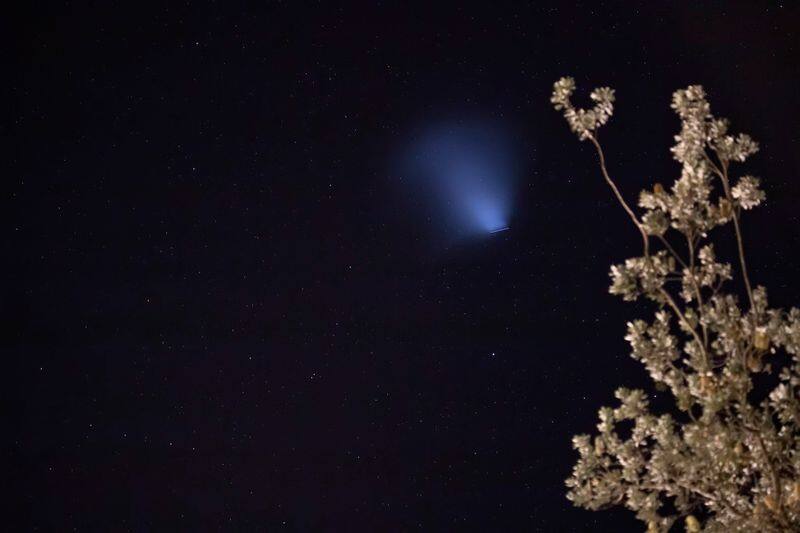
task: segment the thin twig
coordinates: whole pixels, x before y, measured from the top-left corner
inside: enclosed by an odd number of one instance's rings
[[[597,140],[593,135],[589,135],[588,139],[592,142],[596,149],[602,174],[615,195],[620,204],[627,213],[639,231],[642,237],[644,252],[644,256],[648,262],[650,261],[649,248],[649,237],[643,225],[638,219],[633,211],[624,199],[615,183],[610,176],[606,167],[604,153],[601,146]],[[660,287],[659,292],[668,304],[690,332],[700,347],[702,353],[707,366],[709,363],[705,345],[693,326],[691,325],[667,291]]]
[[[694,240],[692,235],[686,234],[689,253],[690,266],[689,268],[690,276],[698,303],[698,309],[702,310],[703,306],[703,300],[699,285],[695,277],[694,244]],[[707,349],[708,343],[708,333],[705,324],[701,321],[700,325],[701,325],[703,336],[703,344]]]
[[[641,234],[642,238],[645,256],[649,258],[649,241],[647,233],[635,214],[626,202],[622,196],[614,181],[610,177],[606,167],[604,153],[599,143],[594,136],[590,135],[588,138],[594,145],[598,154],[600,167],[603,175],[606,181],[611,188],[619,202],[631,219]]]
[[[676,260],[683,268],[688,268],[688,266],[684,260],[680,256],[670,244],[668,240],[661,235],[657,235],[660,241]]]
[[[732,216],[734,225],[741,268],[742,268],[742,275],[748,296],[751,308],[755,308],[754,303],[753,294],[747,268],[741,230],[739,220],[739,214],[734,208]],[[730,188],[728,172],[728,164],[723,159],[722,168],[722,172],[720,176],[726,198],[733,206],[734,204]]]

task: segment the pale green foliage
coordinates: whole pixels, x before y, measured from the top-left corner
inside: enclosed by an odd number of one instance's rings
[[[643,237],[643,255],[612,266],[610,292],[630,301],[645,297],[657,306],[653,322],[639,319],[629,322],[626,338],[633,358],[643,364],[658,390],[670,391],[676,408],[673,414],[653,414],[643,390],[617,389],[618,406],[600,408],[596,436],[578,435],[572,441],[580,456],[567,483],[569,500],[592,511],[620,504],[635,512],[651,532],[665,532],[680,520],[687,532],[800,531],[800,310],[769,309],[766,289],[750,285],[740,227],[741,212],[758,206],[765,198],[758,179],[746,174],[735,181],[730,167],[756,153],[758,146],[748,135],[731,136],[727,120],[714,118],[702,87],[696,85],[674,92],[672,104],[682,123],[671,152],[681,165],[680,175],[668,189],[657,183],[638,197],[642,215],[633,213],[608,173],[596,132],[613,114],[614,92],[605,87],[590,93],[595,106],[587,111],[573,106],[570,99],[575,90],[574,79],[564,78],[555,83],[551,101],[581,140],[590,140],[598,151],[602,173]],[[739,269],[749,305],[742,305],[731,291],[732,266],[717,259],[709,232],[722,225],[733,225],[737,243]],[[757,403],[751,399],[754,374],[768,373],[776,384],[767,399]],[[620,424],[631,427],[630,435],[621,435]]]
[[[575,89],[575,84],[573,78],[563,78],[555,83],[551,101],[557,110],[564,110],[564,115],[573,131],[578,134],[582,140],[589,137],[598,127],[605,124],[613,113],[614,91],[606,87],[596,89],[590,94],[590,98],[595,102],[595,106],[589,110],[574,108],[570,103],[570,98]]]

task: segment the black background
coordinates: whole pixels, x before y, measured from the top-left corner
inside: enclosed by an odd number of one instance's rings
[[[93,530],[536,531],[641,530],[628,511],[592,513],[571,507],[563,485],[576,456],[569,443],[572,434],[593,431],[597,411],[619,385],[644,386],[646,374],[628,355],[624,322],[652,311],[607,295],[609,264],[639,253],[636,233],[605,187],[589,145],[578,142],[548,102],[553,80],[575,75],[581,103],[592,86],[616,87],[619,111],[602,133],[610,168],[629,199],[657,181],[669,184],[680,170],[667,151],[680,124],[668,106],[672,91],[695,82],[707,87],[714,111],[761,142],[762,150],[745,168],[763,179],[769,202],[743,221],[753,280],[768,286],[774,306],[800,304],[799,10],[793,3],[649,3],[493,5],[287,2],[145,5],[141,3],[75,3],[35,6],[15,19],[10,116],[2,126],[9,164],[6,257],[12,267],[2,291],[11,487],[18,530]],[[511,124],[525,148],[510,231],[485,239],[445,247],[431,241],[429,224],[412,214],[389,162],[413,126],[442,115],[491,117]],[[719,251],[730,251],[730,235],[723,235]]]

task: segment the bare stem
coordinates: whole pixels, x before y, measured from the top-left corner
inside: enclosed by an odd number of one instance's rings
[[[625,201],[616,185],[609,175],[606,167],[604,153],[599,143],[595,137],[591,135],[587,138],[594,144],[599,158],[599,162],[603,176],[615,195],[620,204],[627,213],[641,234],[644,248],[644,255],[649,257],[649,241],[647,233],[639,220],[633,211]]]
[[[602,173],[606,181],[612,190],[620,204],[627,213],[639,231],[642,237],[644,255],[647,260],[650,261],[649,248],[649,237],[643,225],[639,220],[636,215],[624,199],[615,183],[610,176],[606,167],[604,153],[600,144],[594,136],[590,135],[588,138],[596,148]],[[707,365],[709,361],[707,356],[705,344],[696,331],[691,325],[673,299],[669,293],[662,287],[658,290],[662,296],[676,315],[690,332],[700,347]]]
[[[698,303],[698,308],[702,310],[703,304],[703,300],[701,290],[696,278],[694,269],[695,263],[694,259],[695,255],[694,251],[695,245],[692,235],[686,234],[689,253],[689,264],[690,262],[689,270],[692,283]],[[705,324],[701,322],[701,326],[703,335],[703,346],[708,347],[708,332]]]
[[[722,178],[723,174],[721,170],[720,169],[709,156],[707,152],[703,148],[702,152],[702,156],[703,154],[705,160],[709,165],[713,172],[715,173]]]
[[[667,303],[676,315],[690,332],[700,347],[703,354],[706,366],[709,366],[709,361],[705,346],[705,345],[695,329],[688,321],[669,293],[664,288],[660,288],[660,294],[664,297]]]
[[[671,245],[668,240],[661,235],[657,236],[660,241],[676,260],[683,268],[688,268],[688,266],[684,260],[680,256],[677,252]]]
[[[742,270],[742,275],[748,296],[751,308],[754,308],[754,303],[753,294],[747,268],[739,219],[739,213],[734,208],[732,218],[733,218],[739,257]],[[722,168],[722,172],[720,176],[725,194],[728,201],[734,206],[730,188],[728,172],[728,164],[723,161]]]

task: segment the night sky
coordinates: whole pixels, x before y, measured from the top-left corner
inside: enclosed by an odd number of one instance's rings
[[[626,510],[593,513],[571,507],[563,483],[576,459],[570,436],[595,430],[597,408],[612,401],[616,386],[646,386],[647,378],[623,339],[627,320],[649,317],[651,310],[607,294],[609,265],[640,253],[638,235],[602,180],[590,145],[578,141],[548,102],[553,80],[574,75],[581,105],[593,86],[616,87],[618,110],[601,135],[612,172],[629,200],[657,181],[669,184],[680,173],[668,150],[680,123],[668,106],[672,92],[693,82],[705,85],[714,111],[762,143],[746,169],[762,178],[769,201],[743,220],[752,279],[767,286],[775,306],[800,305],[800,9],[794,3],[648,3],[505,5],[423,4],[264,2],[246,8],[230,2],[143,7],[140,2],[36,5],[18,17],[9,75],[10,111],[0,125],[6,149],[6,264],[2,302],[7,475],[14,531],[639,531],[641,527]],[[718,249],[731,251],[728,235]]]

